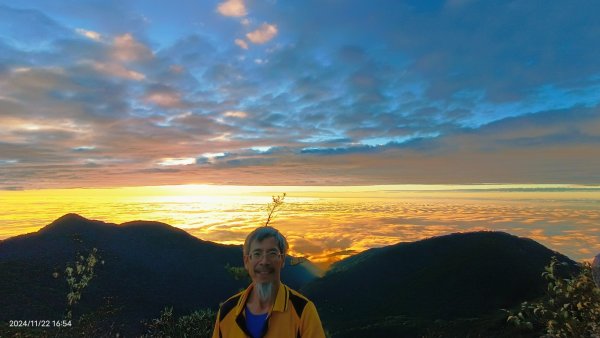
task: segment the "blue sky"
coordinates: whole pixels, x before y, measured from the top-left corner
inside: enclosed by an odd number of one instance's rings
[[[600,3],[592,1],[343,1],[339,0],[301,1],[30,1],[19,3],[0,1],[0,189],[181,184],[190,183],[292,185],[531,183],[600,184],[600,23],[594,13],[600,12]]]

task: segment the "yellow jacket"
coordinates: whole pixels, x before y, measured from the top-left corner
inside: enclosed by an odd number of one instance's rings
[[[266,330],[263,334],[262,338],[325,338],[323,328],[315,306],[310,300],[280,282],[280,284],[273,307],[268,313]],[[219,309],[212,338],[245,338],[250,337],[245,324],[245,308],[248,297],[252,289],[252,284],[247,289],[233,296],[223,303]]]

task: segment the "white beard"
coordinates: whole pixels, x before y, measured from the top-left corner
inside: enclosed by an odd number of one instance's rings
[[[272,298],[273,284],[272,282],[268,282],[266,283],[259,283],[255,285],[257,289],[259,297],[261,301],[266,302],[270,300]]]

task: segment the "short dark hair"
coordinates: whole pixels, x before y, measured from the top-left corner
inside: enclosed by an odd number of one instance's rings
[[[265,239],[271,237],[275,238],[276,242],[281,254],[286,254],[289,247],[288,243],[285,237],[276,229],[272,227],[268,226],[262,226],[254,230],[246,237],[243,248],[243,253],[247,256],[250,252],[250,247],[251,243],[255,240],[261,242]]]

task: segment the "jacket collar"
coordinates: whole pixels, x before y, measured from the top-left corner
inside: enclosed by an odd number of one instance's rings
[[[269,312],[269,317],[272,311],[283,312],[287,310],[289,295],[289,288],[285,285],[279,281],[279,285],[274,304]],[[240,298],[236,307],[236,317],[244,312],[245,306],[254,286],[253,284],[250,284],[246,290],[242,294]]]
[[[248,298],[251,293],[253,288],[253,284],[251,284],[242,294],[237,304],[236,309],[235,316],[235,320],[237,324],[240,328],[246,335],[251,336],[246,326],[244,312]],[[279,284],[278,291],[272,308],[268,313],[268,318],[270,317],[273,311],[284,312],[287,310],[289,295],[289,288],[282,283],[280,281]],[[264,330],[262,336],[264,336],[268,330],[268,320]]]

